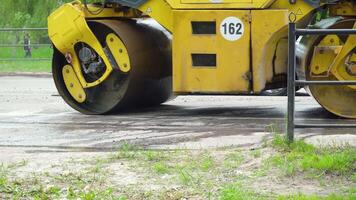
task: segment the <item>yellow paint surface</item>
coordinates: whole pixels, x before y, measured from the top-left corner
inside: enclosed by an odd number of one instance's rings
[[[83,11],[81,9],[81,4],[72,3],[74,4],[67,3],[69,4],[65,4],[53,13],[48,17],[48,26],[49,36],[51,40],[55,46],[63,55],[70,54],[72,59],[72,63],[70,63],[73,67],[76,74],[80,82],[84,88],[94,87],[99,84],[109,76],[112,70],[112,67],[108,59],[103,50],[102,46],[88,26],[85,19]],[[100,79],[91,83],[87,83],[82,73],[80,63],[75,51],[74,47],[77,42],[82,42],[87,44],[91,46],[98,54],[103,60],[107,68],[105,72]]]
[[[250,11],[246,10],[223,11],[219,10],[209,11],[203,11],[190,10],[186,11],[174,11],[173,61],[173,69],[174,91],[178,93],[194,92],[207,93],[247,93],[250,89],[250,84],[249,80],[250,70],[250,25],[249,21],[250,15]],[[238,18],[244,23],[244,32],[241,38],[235,41],[229,41],[224,38],[220,32],[220,26],[224,19],[233,16]],[[193,34],[191,21],[200,22],[216,22],[216,34],[202,35]],[[193,66],[192,59],[192,54],[216,54],[217,62],[216,67]]]
[[[73,98],[79,103],[83,103],[86,99],[86,94],[82,86],[81,85],[79,80],[74,71],[73,67],[69,65],[67,65],[63,67],[62,72],[64,81],[67,89]]]

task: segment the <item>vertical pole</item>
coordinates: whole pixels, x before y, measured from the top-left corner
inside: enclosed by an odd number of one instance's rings
[[[296,52],[296,25],[294,22],[290,22],[292,23],[289,23],[289,32],[288,36],[289,40],[288,44],[289,48],[288,59],[288,81],[287,85],[288,93],[288,99],[287,118],[287,138],[289,143],[293,142],[294,138],[294,132],[295,126],[294,122],[295,114],[295,82]]]

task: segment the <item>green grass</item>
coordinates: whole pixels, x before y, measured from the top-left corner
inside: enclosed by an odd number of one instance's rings
[[[325,196],[309,195],[299,194],[292,195],[280,196],[276,199],[278,200],[352,200],[356,199],[356,195],[351,193],[345,196],[346,195],[343,195],[332,194]]]
[[[234,169],[241,165],[241,164],[244,160],[244,156],[240,153],[242,152],[233,152],[229,154],[225,157],[224,162],[224,164],[223,162],[225,168]]]
[[[234,185],[230,185],[223,188],[222,189],[220,193],[220,200],[243,200],[248,199],[247,196],[249,196],[243,189],[238,186]]]
[[[283,136],[276,134],[273,139],[271,143],[274,148],[279,152],[271,157],[269,161],[275,166],[279,167],[284,173],[286,175],[290,176],[295,175],[296,172],[305,172],[309,173],[314,176],[321,176],[327,174],[331,174],[348,176],[352,176],[356,169],[356,149],[348,146],[336,148],[332,147],[317,148],[312,145],[308,144],[301,140],[298,140],[291,144],[289,144]]]
[[[0,193],[6,190],[6,188],[8,181],[9,172],[7,167],[3,164],[1,164],[0,167]]]
[[[249,190],[245,187],[240,184],[229,184],[221,188],[219,196],[219,200],[265,200],[269,199],[286,200],[353,200],[356,198],[356,194],[351,192],[345,195],[331,194],[325,196],[315,195],[296,194],[286,195],[280,195],[276,197],[275,195],[271,194],[265,194],[261,195]]]
[[[2,48],[0,52],[0,60],[2,59],[6,59],[13,58],[20,59],[22,60],[10,61],[0,61],[0,72],[51,72],[51,60],[38,60],[24,59],[24,51],[21,49],[16,49],[16,51],[11,48]],[[52,56],[52,49],[51,49],[47,47],[41,47],[39,48],[33,48],[32,54],[32,58],[51,58]]]
[[[126,142],[122,144],[120,148],[117,152],[115,156],[116,159],[137,159],[138,156],[142,156],[137,153],[142,152],[133,145],[130,144]]]
[[[0,55],[0,59],[16,58],[21,59],[25,57],[25,53],[22,47],[20,48],[5,48],[1,47]],[[51,58],[52,56],[53,50],[48,46],[49,47],[44,47],[32,48],[31,54],[32,52],[32,58]]]
[[[200,166],[201,170],[205,171],[206,172],[212,169],[215,165],[215,161],[214,159],[210,154],[206,153],[203,156],[202,154],[202,159],[200,161]]]
[[[181,168],[183,169],[178,170],[178,176],[180,181],[185,185],[190,185],[195,183],[195,179],[197,179],[191,174],[195,173],[191,170],[186,168]]]
[[[300,141],[288,145],[282,136],[276,135],[269,143],[269,147],[251,151],[238,149],[211,150],[146,150],[124,142],[117,152],[101,157],[82,159],[74,159],[58,165],[53,165],[54,172],[33,173],[28,177],[22,178],[16,177],[16,171],[12,170],[27,164],[26,162],[9,165],[0,165],[0,195],[13,199],[120,199],[180,199],[184,198],[203,199],[237,200],[242,199],[250,200],[285,199],[305,200],[324,199],[355,199],[355,191],[351,185],[343,185],[346,187],[335,194],[323,196],[298,194],[298,190],[294,190],[297,194],[279,195],[277,190],[270,193],[264,190],[260,191],[254,190],[250,185],[255,181],[259,181],[260,176],[255,176],[253,172],[261,169],[265,172],[262,176],[278,176],[278,169],[282,169],[286,176],[298,175],[301,179],[310,172],[318,174],[323,173],[317,180],[324,181],[330,181],[329,177],[322,177],[327,174],[336,174],[336,180],[332,180],[331,184],[341,181],[345,181],[344,177],[350,177],[349,183],[355,178],[353,172],[355,167],[348,163],[355,161],[350,157],[353,152],[352,148],[318,148]],[[113,185],[111,177],[115,171],[110,171],[110,165],[117,163],[129,170],[140,178],[139,183],[132,185],[122,185],[118,186]],[[245,169],[254,159],[263,156],[262,162],[250,169]],[[161,188],[153,190],[149,189],[152,184]],[[268,168],[262,163],[265,158]],[[246,170],[246,174],[237,173]],[[332,157],[332,162],[326,154]],[[170,188],[173,184],[175,188]]]
[[[0,165],[0,196],[6,199],[74,199],[90,200],[99,199],[103,199],[122,200],[127,199],[123,196],[118,194],[115,189],[104,184],[108,175],[104,165],[107,161],[106,159],[95,159],[96,164],[85,168],[80,171],[76,171],[67,168],[67,165],[60,166],[61,170],[58,174],[52,174],[47,172],[41,173],[34,173],[24,178],[16,177],[14,170],[26,164],[25,162],[22,162],[11,165]]]
[[[153,164],[152,168],[154,172],[158,173],[159,174],[165,174],[169,173],[169,167],[165,164],[167,163],[162,162],[158,162],[154,164]]]
[[[0,72],[6,72],[10,73],[17,72],[51,72],[51,61],[0,61]]]
[[[355,183],[356,183],[356,173],[355,173],[351,176],[351,180]]]
[[[142,152],[143,156],[146,161],[153,161],[158,162],[160,161],[169,159],[168,155],[171,154],[163,151],[155,150],[146,150]]]
[[[250,191],[240,184],[234,183],[236,184],[229,184],[223,187],[220,192],[219,199],[222,200],[252,200],[267,199],[267,197],[259,195],[251,191]]]
[[[240,184],[232,184],[220,182],[223,186],[219,189],[218,195],[211,195],[214,193],[212,188],[216,187],[216,176],[226,174],[229,180],[231,180],[231,173],[238,169],[247,158],[243,152],[239,150],[228,150],[219,161],[208,151],[203,151],[199,153],[192,153],[192,151],[181,150],[171,151],[161,151],[143,150],[128,144],[124,144],[119,151],[116,158],[136,161],[135,167],[140,166],[146,168],[158,175],[162,175],[169,174],[172,178],[176,177],[179,183],[208,199],[212,197],[220,199],[270,199],[270,197],[283,199],[288,197],[269,194],[265,195],[257,194]],[[348,147],[342,148],[318,148],[308,144],[303,141],[298,140],[290,144],[281,136],[276,134],[273,139],[269,143],[277,152],[266,161],[281,170],[285,176],[293,176],[298,172],[304,174],[310,173],[318,176],[328,174],[333,174],[353,177],[352,173],[354,169],[354,149]],[[254,158],[258,158],[262,156],[263,149],[259,149],[248,152],[248,155]],[[269,173],[270,168],[262,166],[255,172],[262,169],[261,176],[264,176]],[[319,196],[301,196],[291,195],[290,198],[319,198]],[[239,175],[233,178],[234,181],[243,180],[247,177]],[[348,196],[338,195],[347,199]],[[336,195],[331,195],[331,197],[339,197]],[[326,195],[325,199],[329,199]]]
[[[250,156],[254,157],[255,158],[260,158],[262,155],[262,153],[260,149],[255,149],[257,150],[253,150],[250,152]]]

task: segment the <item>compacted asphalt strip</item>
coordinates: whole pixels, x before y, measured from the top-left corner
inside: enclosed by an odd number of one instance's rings
[[[52,78],[45,76],[0,76],[0,153],[8,156],[1,156],[0,161],[12,158],[11,152],[21,152],[25,153],[42,152],[60,153],[65,152],[105,152],[114,150],[127,142],[147,148],[184,148],[195,149],[234,146],[253,148],[260,145],[264,139],[272,135],[271,129],[284,132],[287,97],[247,96],[180,96],[175,99],[160,106],[107,116],[90,116],[81,114],[67,106],[57,93]],[[297,117],[300,122],[317,123],[356,123],[356,120],[348,120],[336,117],[330,114],[318,105],[312,97],[302,95],[296,98]],[[356,146],[356,129],[304,129],[296,131],[296,136],[304,138],[311,142],[324,144],[331,143],[347,143]]]

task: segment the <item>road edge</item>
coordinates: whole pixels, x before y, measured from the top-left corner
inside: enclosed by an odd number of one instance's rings
[[[44,78],[48,78],[52,77],[52,73],[46,72],[0,72],[0,77],[17,76],[33,77]]]

